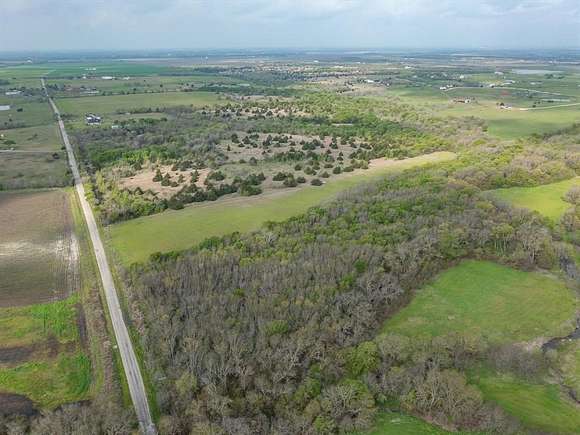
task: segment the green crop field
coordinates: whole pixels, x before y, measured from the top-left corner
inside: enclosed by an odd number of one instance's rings
[[[79,117],[87,113],[96,113],[100,115],[109,115],[114,114],[118,111],[129,111],[133,109],[148,108],[154,109],[158,108],[178,106],[190,106],[199,107],[216,104],[219,100],[216,94],[207,92],[189,92],[185,93],[173,92],[166,92],[164,93],[138,94],[126,95],[103,96],[72,98],[64,98],[60,99],[56,102],[62,113]]]
[[[550,184],[527,188],[521,187],[493,190],[494,196],[517,207],[527,208],[536,211],[545,216],[555,221],[559,219],[565,211],[571,207],[571,204],[562,200],[562,198],[571,187],[576,185],[580,185],[580,176],[572,179]]]
[[[454,153],[440,152],[424,156],[395,162],[392,166],[375,170],[370,170],[350,176],[337,177],[321,187],[306,187],[274,194],[268,196],[264,195],[250,198],[237,198],[231,201],[224,200],[202,205],[194,205],[179,211],[167,211],[161,214],[136,219],[114,225],[108,228],[108,234],[112,245],[125,265],[146,260],[152,253],[187,249],[209,237],[225,235],[236,231],[241,232],[256,230],[266,221],[282,221],[324,201],[334,198],[338,193],[361,183],[397,170],[401,170],[425,164],[447,161],[455,157]]]
[[[415,337],[433,337],[458,332],[483,338],[491,342],[501,342],[524,341],[540,336],[557,336],[569,333],[573,328],[572,324],[577,305],[575,295],[557,278],[533,272],[523,272],[490,262],[469,260],[440,274],[433,283],[420,290],[410,304],[387,321],[384,331]]]
[[[474,379],[486,399],[497,403],[507,412],[517,417],[528,427],[558,434],[577,434],[580,427],[580,413],[577,406],[563,395],[557,385],[533,384],[508,376],[495,376],[484,371],[478,374]]]

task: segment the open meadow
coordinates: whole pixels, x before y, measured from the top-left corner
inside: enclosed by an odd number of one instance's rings
[[[185,93],[173,92],[166,92],[162,93],[140,94],[66,98],[59,99],[57,103],[62,113],[76,118],[83,117],[87,113],[95,113],[100,116],[109,117],[129,112],[146,108],[156,109],[178,106],[188,106],[196,108],[217,103],[218,101],[217,95],[209,92],[189,92]]]
[[[469,260],[442,273],[433,282],[417,292],[411,303],[388,320],[384,326],[383,333],[404,335],[416,340],[423,340],[430,337],[443,337],[449,334],[459,334],[470,341],[475,337],[488,344],[529,343],[532,349],[536,349],[551,337],[565,336],[574,329],[576,321],[575,317],[578,305],[576,296],[563,281],[555,277],[535,272],[524,272],[490,262]],[[511,375],[499,374],[489,367],[478,366],[469,370],[469,381],[480,389],[485,399],[498,404],[508,413],[520,419],[528,428],[561,434],[573,434],[580,424],[580,416],[575,405],[567,395],[565,390],[553,382],[546,372],[530,381]],[[573,352],[565,361],[570,367],[563,371],[571,376],[568,385],[573,385],[577,361]]]
[[[487,342],[498,343],[527,341],[541,336],[550,337],[564,335],[574,329],[574,317],[577,307],[575,295],[566,287],[565,283],[557,278],[532,272],[523,272],[490,262],[474,261],[466,261],[439,275],[433,283],[418,291],[412,302],[386,322],[384,330],[413,337],[434,337],[456,332],[470,336],[483,338]]]
[[[571,205],[570,203],[563,200],[564,195],[574,186],[580,186],[580,176],[572,179],[566,180],[560,182],[532,187],[517,187],[494,190],[491,195],[516,207],[525,208],[536,211],[546,217],[556,222]]]
[[[210,204],[193,205],[178,211],[168,211],[161,214],[135,219],[110,226],[106,229],[112,246],[123,264],[127,266],[135,262],[145,261],[152,253],[187,249],[192,247],[209,237],[221,236],[235,232],[244,232],[256,230],[268,221],[281,221],[304,212],[309,208],[333,199],[339,193],[360,183],[371,181],[387,174],[418,166],[448,161],[455,158],[453,153],[441,152],[410,159],[395,161],[388,165],[382,165],[377,168],[344,175],[318,187],[310,186],[293,189],[286,189],[266,195],[248,198],[236,198],[219,200]]]

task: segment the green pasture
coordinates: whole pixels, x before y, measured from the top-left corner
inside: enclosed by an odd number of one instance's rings
[[[33,361],[28,362],[13,368],[0,368],[0,391],[24,395],[30,399],[41,409],[53,409],[62,404],[80,401],[88,398],[91,382],[91,365],[89,357],[82,352],[61,354],[53,360]]]
[[[109,61],[105,62],[96,60],[95,61],[77,62],[48,62],[40,64],[26,64],[15,66],[9,66],[0,68],[0,79],[19,79],[47,77],[54,78],[79,77],[83,75],[99,77],[104,76],[140,76],[183,71],[179,68],[175,68],[153,65],[141,62],[118,61],[114,62]]]
[[[12,100],[9,102],[0,102],[0,105],[6,104],[11,106],[9,110],[0,111],[0,130],[5,129],[10,129],[14,127],[30,127],[50,124],[54,122],[54,117],[47,102],[37,98],[33,100],[23,99]],[[19,113],[18,109],[23,109]]]
[[[349,176],[337,177],[319,187],[310,186],[278,193],[247,198],[242,197],[229,200],[219,200],[214,203],[189,206],[179,211],[167,211],[163,213],[116,224],[108,228],[110,243],[118,254],[122,263],[126,265],[146,260],[152,253],[187,249],[209,237],[220,236],[235,232],[245,232],[259,229],[265,221],[281,221],[303,212],[319,203],[333,199],[339,193],[360,183],[392,172],[426,164],[447,161],[455,157],[454,153],[440,152],[397,162],[391,167],[357,173]]]
[[[481,338],[489,342],[499,343],[528,340],[541,336],[551,337],[565,335],[573,329],[572,325],[577,306],[576,298],[572,291],[567,288],[564,282],[554,277],[535,272],[524,272],[494,263],[485,261],[468,260],[442,273],[430,284],[418,291],[411,303],[388,320],[383,331],[414,337],[426,338],[440,336],[455,332]]]
[[[77,315],[76,306],[79,301],[78,295],[74,295],[65,300],[51,303],[33,305],[24,307],[4,308],[0,309],[0,346],[5,347],[28,346],[46,341],[49,337],[56,338],[58,342],[63,344],[75,342],[79,339],[79,335],[76,320]]]
[[[62,98],[57,100],[57,104],[62,113],[79,117],[87,113],[95,113],[102,115],[115,116],[117,111],[129,111],[133,109],[146,108],[153,108],[151,109],[179,106],[188,106],[199,107],[216,104],[219,100],[216,94],[208,92],[167,92],[165,93],[135,94],[127,95],[101,96],[70,98]]]
[[[60,90],[56,92],[56,96],[66,96],[78,94],[89,90],[98,90],[99,92],[126,93],[136,92],[137,93],[167,91],[175,91],[187,86],[193,87],[208,84],[234,84],[241,81],[232,78],[213,75],[201,75],[183,76],[145,76],[130,77],[126,79],[119,77],[113,80],[105,80],[100,77],[84,79],[80,78],[70,79],[50,79],[49,83],[61,87],[65,87],[69,90]]]
[[[494,190],[492,194],[499,199],[507,202],[514,206],[533,210],[557,222],[565,211],[571,207],[571,203],[565,202],[562,198],[574,185],[580,185],[580,176],[572,179],[550,184],[533,187],[518,187]]]
[[[514,74],[509,74],[502,78],[486,75],[478,78],[487,83],[498,83],[513,78],[517,82],[502,88],[456,88],[448,92],[440,91],[436,85],[428,86],[396,86],[390,89],[389,93],[400,97],[406,102],[427,108],[438,115],[458,117],[473,116],[487,121],[489,133],[501,138],[510,139],[554,131],[580,121],[580,105],[565,107],[547,108],[561,104],[571,104],[580,102],[580,75],[570,75],[561,80],[536,78],[524,77]],[[518,108],[531,108],[534,101],[551,98],[570,99],[567,103],[547,102],[543,100],[538,109],[522,111]],[[477,100],[468,104],[454,103],[453,98],[469,98]],[[503,110],[498,107],[499,102],[512,106],[511,110]],[[543,94],[535,91],[556,93],[563,95]],[[523,89],[531,89],[529,93]],[[532,98],[527,97],[531,93]]]
[[[0,364],[0,391],[25,395],[43,409],[51,409],[63,404],[86,399],[89,392],[91,381],[91,366],[89,358],[80,349],[80,339],[77,323],[77,312],[76,307],[79,302],[78,294],[58,302],[21,307],[0,309],[0,348],[14,348],[27,347],[33,350],[48,348],[34,358],[15,366]],[[49,356],[53,352],[58,352],[58,356]],[[54,350],[48,350],[55,345]]]
[[[16,129],[0,130],[0,149],[12,149],[22,151],[60,151],[62,144],[56,124],[31,127],[21,128]]]
[[[499,376],[483,371],[478,374],[473,380],[482,392],[485,399],[497,403],[508,413],[516,417],[529,428],[557,434],[577,434],[580,427],[580,413],[577,406],[573,402],[566,398],[557,385],[547,384],[534,384],[509,376]]]

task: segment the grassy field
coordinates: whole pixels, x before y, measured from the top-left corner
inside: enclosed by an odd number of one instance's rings
[[[37,99],[31,101],[22,99],[4,101],[0,103],[10,105],[10,110],[4,111],[0,111],[0,129],[7,129],[17,127],[29,127],[52,124],[54,119],[47,102]],[[23,109],[20,111],[17,109]]]
[[[41,409],[52,409],[64,403],[68,403],[82,400],[86,398],[91,382],[91,370],[90,359],[81,351],[73,353],[61,353],[57,358],[38,361],[30,361],[13,368],[0,368],[0,391],[7,393],[14,393],[24,395],[29,398]]]
[[[51,152],[30,153],[12,152],[0,152],[0,182],[1,190],[16,189],[23,189],[66,186],[70,181],[66,159],[63,153],[59,153],[59,158],[55,159]]]
[[[58,152],[61,148],[61,142],[56,124],[51,124],[26,128],[22,128],[5,130],[0,130],[0,150],[5,149],[12,149],[22,151],[37,151]]]
[[[39,78],[45,76],[49,78],[56,78],[79,77],[85,74],[89,76],[93,76],[98,77],[110,75],[115,76],[136,76],[149,75],[175,71],[180,73],[182,69],[152,65],[139,62],[115,61],[96,61],[78,62],[48,62],[40,64],[26,64],[15,66],[7,66],[0,69],[0,79],[14,79],[12,80]]]
[[[167,92],[160,93],[86,97],[74,98],[66,98],[58,99],[57,103],[62,113],[79,117],[87,113],[96,113],[100,115],[115,115],[117,111],[128,111],[139,108],[158,108],[180,106],[189,106],[200,107],[215,104],[219,101],[217,94],[206,92]]]
[[[562,200],[563,195],[574,185],[580,185],[580,176],[572,179],[541,186],[525,188],[518,187],[514,188],[500,189],[493,191],[494,196],[511,204],[517,207],[525,208],[536,211],[545,216],[555,221],[559,219],[565,211],[571,207],[571,204]]]
[[[283,192],[255,197],[226,199],[213,203],[191,206],[179,211],[167,211],[160,214],[116,224],[108,228],[108,233],[111,243],[124,265],[146,260],[152,253],[186,249],[209,237],[225,235],[234,232],[244,232],[258,229],[265,221],[280,221],[305,211],[311,207],[335,197],[338,193],[356,185],[391,172],[426,164],[446,161],[454,158],[454,154],[442,152],[396,162],[390,167],[367,171],[349,176],[337,177],[321,187],[310,186],[294,190],[287,190]]]
[[[39,304],[22,307],[0,308],[0,342],[3,347],[14,347],[31,346],[45,341],[50,338],[55,340],[60,344],[65,344],[73,343],[79,340],[79,333],[77,328],[71,326],[76,324],[76,306],[79,301],[77,294],[64,300],[45,304]]]
[[[452,433],[436,427],[420,419],[404,414],[387,412],[379,413],[374,428],[373,429],[364,433],[370,435],[444,435]]]
[[[551,337],[569,333],[573,328],[572,324],[577,305],[575,296],[559,279],[534,272],[523,272],[490,262],[470,260],[448,270],[439,275],[433,283],[420,290],[410,304],[387,321],[384,330],[413,337],[433,337],[458,332],[483,338],[490,342],[503,342],[524,341],[542,336]]]
[[[557,385],[534,384],[526,382],[507,376],[497,376],[483,371],[474,380],[487,399],[497,403],[507,412],[517,417],[528,427],[558,434],[577,434],[580,427],[580,413],[577,406],[563,396]]]
[[[508,80],[516,80],[514,84],[501,88],[457,88],[446,92],[438,90],[438,85],[426,86],[396,86],[390,89],[388,94],[395,95],[412,104],[425,107],[440,116],[451,116],[455,117],[472,116],[483,119],[487,122],[489,133],[504,139],[511,139],[528,136],[534,133],[546,133],[560,129],[580,120],[580,105],[555,108],[547,108],[561,104],[572,104],[580,102],[580,89],[578,85],[579,75],[571,74],[563,79],[546,79],[542,77],[525,77],[515,74],[507,74],[500,79],[491,74],[478,74],[471,78],[483,83],[490,84]],[[555,103],[542,102],[537,110],[518,110],[522,108],[531,108],[534,102],[550,98],[562,98],[570,101],[563,103]],[[476,101],[469,104],[454,103],[453,98],[472,98]],[[497,107],[499,102],[512,106],[512,110],[502,110]],[[542,94],[535,91],[556,93],[563,95]],[[521,89],[531,89],[530,93]]]

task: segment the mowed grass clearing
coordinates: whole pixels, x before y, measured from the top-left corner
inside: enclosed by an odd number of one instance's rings
[[[555,221],[559,220],[563,213],[573,205],[565,201],[561,198],[574,186],[580,186],[580,176],[575,178],[555,183],[533,187],[519,187],[493,190],[492,194],[496,197],[511,204],[511,205],[536,211],[545,216]]]
[[[557,385],[547,384],[534,384],[517,379],[510,376],[498,376],[483,370],[473,380],[482,392],[485,399],[495,402],[499,405],[508,413],[516,417],[528,427],[558,434],[578,434],[580,429],[580,411],[577,406],[567,398],[562,397],[562,393]]]
[[[501,343],[530,340],[539,337],[551,337],[565,335],[572,330],[577,304],[575,295],[562,281],[554,277],[534,272],[524,272],[494,263],[485,261],[468,260],[440,274],[434,282],[419,291],[410,304],[387,321],[383,331],[414,337],[429,338],[456,332],[480,338],[493,343]]]
[[[373,429],[363,433],[370,435],[446,435],[451,433],[430,424],[418,418],[408,415],[391,412],[383,412],[378,415]]]
[[[241,197],[219,200],[214,203],[190,206],[181,211],[170,211],[117,224],[108,227],[108,235],[112,246],[119,256],[122,263],[127,266],[133,263],[145,261],[152,253],[188,249],[209,237],[220,236],[236,232],[245,232],[259,229],[265,221],[281,221],[303,212],[311,207],[334,198],[337,194],[362,182],[369,181],[393,172],[427,164],[447,161],[456,157],[453,153],[439,152],[423,156],[394,162],[390,165],[383,165],[377,168],[332,179],[324,185],[319,187],[311,186],[248,198]]]
[[[101,115],[110,115],[117,114],[118,111],[125,112],[135,109],[148,108],[154,109],[181,106],[187,106],[200,107],[218,104],[219,99],[217,94],[209,92],[167,92],[163,93],[152,93],[128,95],[100,96],[73,98],[62,98],[55,101],[62,113],[78,117],[88,113],[95,113]]]

